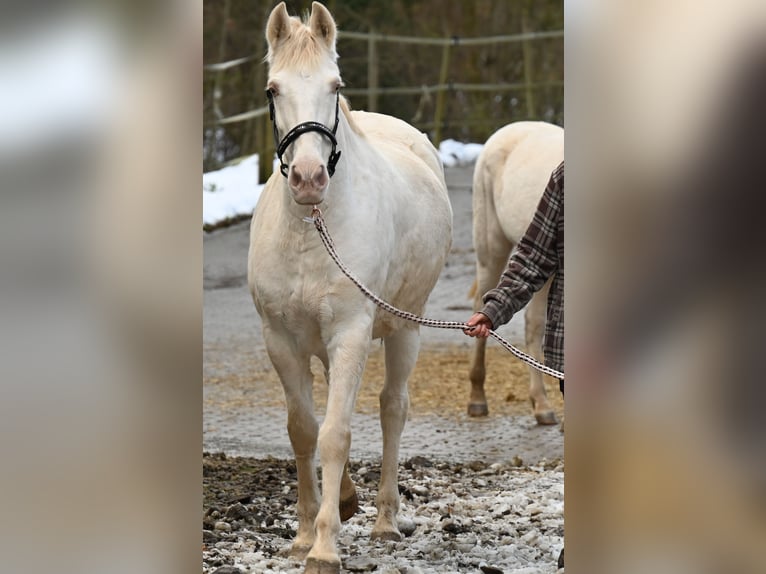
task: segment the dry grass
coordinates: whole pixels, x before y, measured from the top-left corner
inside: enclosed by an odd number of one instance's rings
[[[443,416],[457,416],[465,413],[469,397],[470,385],[468,377],[472,352],[464,347],[446,347],[442,349],[425,349],[421,351],[417,365],[410,380],[410,412],[412,416],[435,414]],[[265,356],[253,352],[252,356],[244,357],[240,369],[228,369],[212,360],[206,365],[206,371],[216,373],[205,378],[205,384],[218,386],[215,393],[210,393],[206,401],[214,401],[216,408],[267,407],[284,408],[284,399],[279,379]],[[485,386],[490,412],[496,415],[524,415],[532,412],[528,397],[528,367],[499,347],[490,346],[487,350],[487,378]],[[371,414],[378,413],[378,395],[382,387],[384,371],[384,356],[382,348],[375,346],[369,357],[362,385],[357,398],[356,411]],[[311,365],[315,376],[314,394],[318,412],[324,412],[327,394],[321,363],[317,361]],[[545,377],[546,392],[557,416],[563,415],[563,403],[556,380]]]

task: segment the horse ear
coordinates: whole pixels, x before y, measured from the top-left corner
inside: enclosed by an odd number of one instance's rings
[[[289,36],[291,28],[290,18],[286,6],[285,2],[281,2],[272,10],[267,23],[266,32],[266,36],[270,49],[277,47],[279,43],[283,41]]]
[[[313,35],[324,40],[327,47],[333,52],[335,51],[336,27],[334,20],[332,16],[325,6],[315,0],[312,4],[312,10],[310,18],[310,28]]]

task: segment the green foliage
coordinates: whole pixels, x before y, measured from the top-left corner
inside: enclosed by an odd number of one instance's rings
[[[563,29],[563,0],[324,0],[341,30],[433,38],[456,37],[469,38]],[[266,53],[264,30],[268,15],[275,4],[249,0],[204,0],[204,62],[213,63],[255,54],[257,59],[220,74],[206,72],[203,83],[205,124],[211,128],[215,121],[213,93],[217,81],[221,94],[218,104],[221,115],[228,116],[264,105],[265,66],[261,59]],[[483,142],[496,129],[512,121],[538,119],[563,125],[563,85],[532,89],[533,106],[528,110],[526,89],[479,92],[450,90],[445,99],[445,113],[441,136],[467,141]],[[526,82],[524,46],[520,43],[503,43],[480,46],[459,46],[451,49],[448,82],[473,84],[522,83]],[[417,46],[382,42],[377,45],[379,60],[379,86],[384,87],[438,85],[442,48],[437,46]],[[526,44],[529,79],[534,82],[562,82],[564,77],[563,38],[530,41]],[[429,99],[418,95],[382,95],[378,97],[378,111],[400,117],[433,135],[435,93]],[[350,88],[366,88],[368,75],[367,42],[342,38],[338,42],[339,62],[345,83]],[[267,132],[258,120],[225,126],[226,143],[216,146],[206,145],[206,150],[219,149],[225,157],[255,152]],[[311,0],[287,0],[288,11],[293,14],[305,14],[310,10]],[[217,167],[222,158],[206,152],[205,169]],[[354,96],[349,98],[354,108],[367,108],[366,96]]]

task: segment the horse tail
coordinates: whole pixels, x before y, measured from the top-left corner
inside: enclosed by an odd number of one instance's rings
[[[478,289],[478,280],[476,277],[473,282],[467,295],[468,300],[472,300],[475,296]]]
[[[473,241],[477,262],[475,280],[468,296],[475,299],[480,288],[479,281],[479,268],[488,265],[491,254],[489,227],[492,223],[491,219],[494,215],[494,199],[492,191],[492,178],[488,150],[485,145],[484,151],[479,155],[474,169],[472,206],[473,210]]]

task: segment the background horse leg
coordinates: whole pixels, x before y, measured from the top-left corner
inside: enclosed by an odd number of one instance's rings
[[[488,416],[488,407],[484,387],[486,372],[485,364],[486,360],[485,355],[486,344],[487,340],[482,338],[476,338],[470,373],[471,391],[468,406],[468,415],[472,417]]]
[[[486,363],[485,352],[487,339],[476,338],[470,373],[471,388],[467,414],[472,417],[488,416],[488,407],[484,387],[486,375]],[[504,256],[494,257],[485,264],[477,263],[477,279],[473,305],[474,311],[479,311],[483,306],[482,298],[485,293],[496,286],[507,262],[509,250]],[[483,259],[491,259],[487,257]]]
[[[341,524],[339,511],[341,484],[349,454],[351,439],[350,422],[369,347],[371,326],[368,321],[362,326],[348,327],[341,325],[334,325],[335,336],[328,349],[330,381],[326,415],[320,428],[318,441],[322,468],[322,500],[315,523],[315,542],[307,557],[305,574],[334,574],[340,572],[340,559],[337,549],[337,538]]]
[[[550,282],[545,287],[535,294],[527,306],[525,313],[525,335],[527,351],[539,361],[543,362],[542,345],[545,327],[546,318],[547,298]],[[555,414],[548,401],[544,383],[544,375],[535,368],[530,366],[530,383],[529,390],[530,400],[537,423],[541,425],[552,425],[557,423]]]
[[[285,396],[288,416],[287,427],[295,457],[298,480],[298,493],[297,512],[299,523],[297,534],[289,553],[301,559],[306,556],[314,542],[314,523],[319,506],[319,493],[315,462],[318,426],[314,413],[312,389],[313,379],[310,369],[310,357],[306,354],[300,354],[292,343],[289,335],[280,335],[270,328],[264,337],[270,358],[281,380]]]
[[[416,362],[420,346],[419,330],[406,327],[385,338],[385,382],[379,398],[380,402],[380,418],[383,437],[383,454],[379,490],[376,502],[377,510],[377,519],[371,534],[371,538],[397,541],[403,539],[396,522],[400,503],[398,488],[398,459],[401,437],[405,424],[409,407],[408,380]]]

